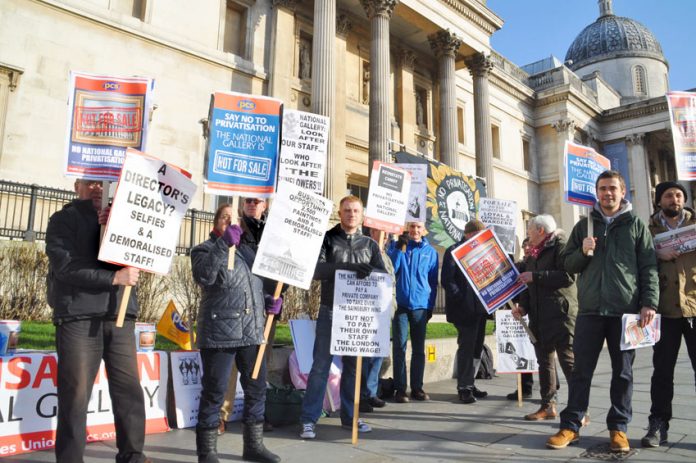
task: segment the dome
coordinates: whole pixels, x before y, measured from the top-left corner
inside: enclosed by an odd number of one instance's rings
[[[565,58],[566,62],[573,61],[568,66],[574,71],[595,62],[620,57],[640,57],[653,58],[666,63],[660,44],[647,27],[637,21],[609,13],[601,16],[593,23],[588,26],[578,35],[569,48]]]

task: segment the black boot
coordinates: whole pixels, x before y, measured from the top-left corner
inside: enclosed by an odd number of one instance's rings
[[[204,428],[196,427],[196,453],[198,457],[198,463],[220,463],[217,453],[217,438],[218,426],[211,428]]]
[[[263,422],[248,424],[243,424],[243,460],[264,463],[277,463],[281,461],[280,457],[267,450],[263,444]]]
[[[668,430],[669,426],[668,423],[659,418],[649,418],[649,425],[647,433],[641,440],[641,445],[644,447],[658,447],[668,442]]]

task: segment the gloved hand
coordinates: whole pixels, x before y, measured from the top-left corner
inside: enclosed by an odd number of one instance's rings
[[[373,270],[373,268],[370,264],[364,263],[356,263],[352,264],[349,270],[356,271],[358,279],[363,279],[369,276]]]
[[[225,230],[222,236],[223,239],[228,246],[238,246],[240,242],[241,236],[243,231],[239,225],[233,224],[235,225],[229,224]]]
[[[283,302],[283,298],[281,297],[274,299],[272,295],[264,295],[265,305],[265,310],[267,314],[271,315],[279,315],[281,311],[281,307]]]
[[[399,236],[397,240],[396,247],[399,250],[404,250],[408,243],[409,239],[408,235],[406,233],[399,235]]]

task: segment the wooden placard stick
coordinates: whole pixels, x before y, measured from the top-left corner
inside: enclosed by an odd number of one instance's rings
[[[272,343],[272,339],[268,339],[274,323],[275,315],[270,313],[267,317],[264,329],[264,343],[259,346],[259,348],[254,368],[252,374],[252,379],[257,379],[263,359],[267,344]],[[283,282],[278,282],[272,299],[277,300],[280,296],[283,285]]]
[[[587,228],[588,232],[587,236],[591,238],[595,237],[594,236],[593,227],[593,221],[591,215],[591,208],[588,213],[587,220]],[[594,254],[593,250],[589,250],[587,254],[587,256],[592,257]]]
[[[385,237],[386,235],[384,230],[380,230],[378,242],[379,249],[382,250],[383,248]]]
[[[529,338],[532,343],[536,343],[537,341],[535,336],[531,331],[528,325],[522,317],[518,321],[522,324],[523,328],[527,334]],[[511,301],[508,301],[507,304],[510,309],[514,308]]]
[[[123,286],[122,296],[120,301],[116,323],[117,328],[123,327],[125,317],[132,287],[133,286]]]
[[[102,181],[102,188],[101,207],[100,211],[105,209],[109,205],[109,201],[110,181]],[[106,226],[105,224],[101,224],[100,229],[100,245],[103,238],[105,232]]]
[[[523,405],[522,381],[522,373],[517,373],[517,391],[518,403],[518,407],[522,407]]]
[[[232,205],[231,207],[233,212],[232,211],[233,216],[231,219],[231,224],[237,224],[239,221],[238,209],[239,207],[239,196],[233,196]],[[234,264],[235,258],[236,246],[232,246],[229,248],[228,265],[227,269],[234,269]]]
[[[195,343],[194,324],[193,309],[191,308],[188,312],[188,321],[189,335],[191,347],[190,351],[191,350],[195,350]]]
[[[362,356],[358,356],[356,362],[355,384],[354,393],[354,404],[352,430],[352,444],[357,446],[358,440],[358,429],[359,409],[360,397],[362,366]]]

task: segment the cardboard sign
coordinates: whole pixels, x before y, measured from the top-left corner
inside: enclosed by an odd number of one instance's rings
[[[538,371],[538,364],[534,348],[521,322],[513,318],[511,311],[501,310],[496,313],[496,340],[498,347],[498,353],[496,369],[496,373],[532,373]],[[528,320],[526,316],[524,320]]]
[[[504,250],[508,254],[514,254],[515,250],[516,227],[518,210],[516,201],[491,198],[481,198],[479,204],[479,220],[484,223],[487,227],[493,229]]]
[[[355,272],[339,270],[335,275],[333,319],[330,354],[339,355],[374,357],[387,357],[390,352],[390,333],[393,280],[389,274],[385,273],[374,272],[366,278],[358,279]]]
[[[280,117],[282,110],[282,102],[276,99],[231,92],[216,92],[211,98],[209,134],[205,168],[205,193],[230,196],[239,195],[258,197],[268,197],[275,191],[280,135]]]
[[[142,270],[160,274],[168,274],[175,253],[181,223],[196,191],[196,185],[189,179],[190,175],[171,165],[133,150],[129,150],[125,160],[98,257],[100,260],[137,268]]]
[[[397,167],[405,170],[411,174],[411,186],[409,194],[406,217],[406,222],[426,222],[427,215],[426,213],[427,209],[426,205],[427,199],[427,180],[428,164],[403,164],[399,163]]]
[[[601,173],[611,168],[610,161],[606,158],[595,151],[593,148],[566,141],[564,151],[564,162],[566,174],[564,180],[565,200],[570,203],[589,207],[593,206],[596,200],[596,180]]]
[[[252,270],[255,274],[305,289],[309,289],[333,205],[330,200],[285,181],[281,181],[264,229],[264,233],[257,251]]]
[[[476,293],[479,299],[489,314],[526,289],[526,285],[518,281],[519,272],[502,248],[492,230],[487,229],[480,232],[466,242],[451,251],[454,259]]]
[[[127,78],[100,76],[75,72],[70,72],[69,104],[69,114],[66,141],[65,175],[83,178],[113,181],[117,180],[128,148],[144,151],[147,134],[154,80],[149,78]]]
[[[21,353],[11,357],[0,357],[0,417],[0,457],[54,448],[57,422],[57,357],[55,353]],[[165,352],[151,352],[138,352],[137,357],[138,369],[144,396],[146,417],[146,433],[168,432],[166,401],[168,374],[168,358]],[[103,361],[97,373],[88,406],[87,419],[87,442],[115,439],[116,433],[114,425],[113,408],[108,389],[108,382]]]
[[[407,171],[394,166],[375,161],[370,182],[369,193],[365,214],[364,225],[368,227],[383,230],[388,233],[401,233],[405,225],[411,180],[410,175]]]
[[[305,189],[310,190],[319,195],[323,194],[325,170],[329,132],[329,118],[321,115],[295,110],[287,110],[283,111],[283,124],[278,177],[280,181],[286,181]]]
[[[687,181],[696,180],[696,93],[692,92],[669,92],[667,95],[670,117],[671,129],[675,151],[675,159],[677,167],[677,175],[678,179]]]

